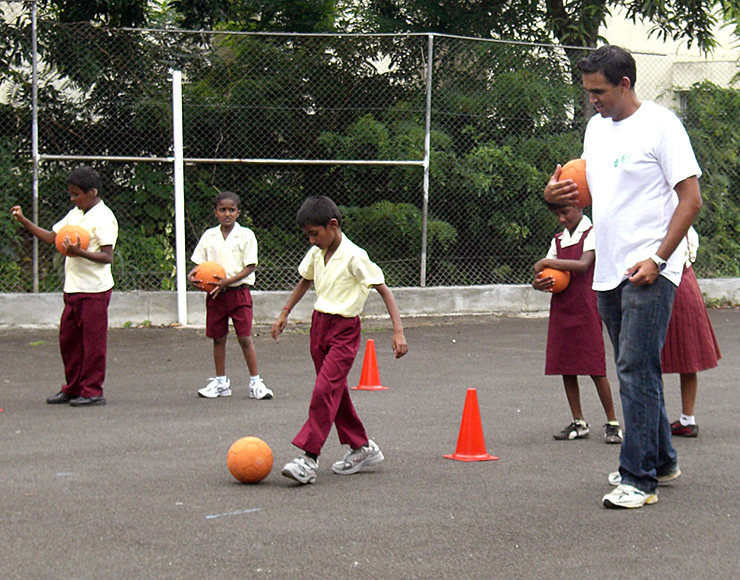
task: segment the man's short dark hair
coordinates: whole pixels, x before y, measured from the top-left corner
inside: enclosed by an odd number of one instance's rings
[[[298,225],[302,228],[306,226],[319,226],[326,227],[329,223],[331,219],[335,219],[341,228],[342,222],[342,216],[336,204],[329,198],[325,196],[311,196],[306,199],[298,211],[296,218]]]
[[[88,166],[80,166],[70,172],[67,178],[67,184],[77,187],[81,190],[86,193],[93,189],[100,193],[101,187],[101,179],[99,173],[90,167]]]
[[[636,64],[634,59],[630,53],[624,49],[620,47],[612,45],[605,45],[589,53],[578,62],[578,67],[582,74],[601,72],[609,83],[616,86],[621,82],[622,78],[627,77],[630,82],[630,88],[634,89],[636,82]]]

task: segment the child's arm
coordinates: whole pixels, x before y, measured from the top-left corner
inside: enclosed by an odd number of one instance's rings
[[[545,291],[550,291],[555,282],[552,277],[541,277],[540,272],[545,268],[553,268],[558,270],[581,273],[588,271],[595,259],[595,251],[591,250],[582,253],[581,257],[577,260],[571,260],[552,258],[546,258],[538,261],[534,267],[536,273],[532,285],[536,290]]]
[[[11,215],[27,230],[40,240],[48,244],[54,244],[55,242],[56,234],[52,231],[46,230],[38,226],[25,217],[20,206],[15,206],[11,208]]]
[[[79,238],[75,244],[70,243],[68,237],[63,244],[64,249],[68,256],[81,257],[97,263],[106,264],[112,263],[113,259],[113,246],[111,245],[101,246],[98,251],[92,251],[81,249]]]
[[[310,288],[313,281],[303,278],[302,277],[294,289],[285,306],[281,311],[279,316],[272,326],[271,333],[272,337],[276,340],[287,324],[287,320],[290,312],[294,307],[303,297]]]
[[[384,302],[393,324],[393,337],[392,342],[395,358],[399,358],[405,355],[408,351],[408,346],[405,337],[399,312],[393,295],[390,289],[384,284],[373,286],[377,290]]]
[[[534,267],[536,273],[540,272],[547,267],[569,272],[583,273],[587,271],[595,261],[595,252],[591,250],[582,253],[581,257],[577,260],[550,258],[546,258],[538,261]]]
[[[209,292],[214,297],[231,285],[249,276],[256,268],[256,263],[248,265],[235,275],[229,278],[222,278],[219,276],[214,276],[218,282],[218,284],[214,289]]]

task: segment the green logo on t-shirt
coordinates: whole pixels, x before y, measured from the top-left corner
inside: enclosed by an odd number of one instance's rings
[[[630,158],[631,159],[629,155],[623,155],[621,156],[616,158],[614,162],[614,167],[617,167],[620,163],[623,164],[627,164],[630,162]]]

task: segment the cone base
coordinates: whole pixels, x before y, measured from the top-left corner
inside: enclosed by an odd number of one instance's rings
[[[351,387],[351,390],[369,390],[373,391],[382,390],[388,390],[388,387],[381,386],[379,385],[375,386],[365,385],[359,385],[355,387]]]
[[[449,455],[444,455],[444,458],[467,462],[480,461],[487,461],[498,460],[499,458],[497,457],[486,454],[487,455],[475,455],[475,456],[455,454]]]

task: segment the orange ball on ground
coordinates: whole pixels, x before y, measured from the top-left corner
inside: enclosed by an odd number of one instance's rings
[[[228,452],[227,459],[227,464],[230,472],[239,482],[255,484],[263,480],[271,471],[273,464],[273,455],[270,447],[262,440],[256,437],[245,437],[234,442]]]

